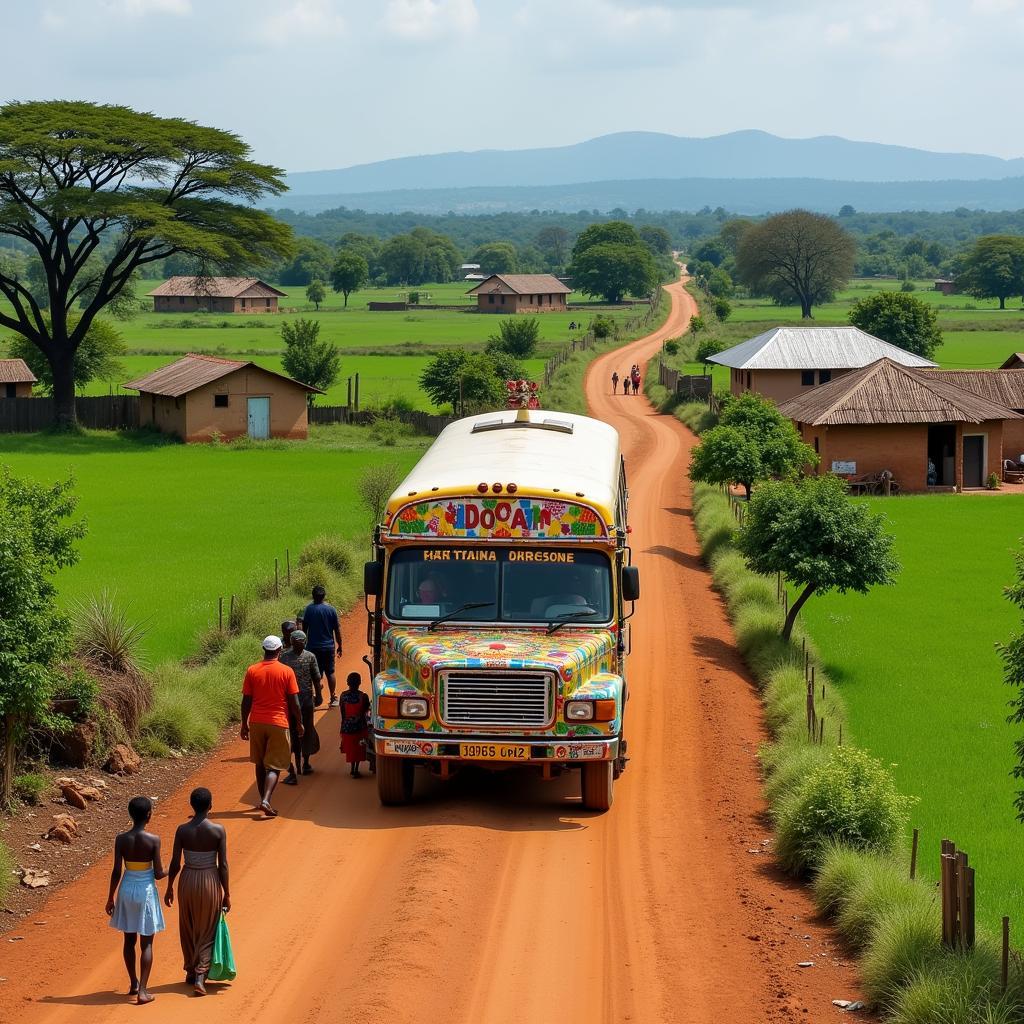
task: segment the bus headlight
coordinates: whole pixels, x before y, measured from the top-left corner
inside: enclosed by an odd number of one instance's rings
[[[564,716],[567,721],[591,721],[594,717],[594,705],[592,701],[579,700],[574,701],[568,701],[565,705]]]
[[[423,698],[402,698],[399,702],[399,717],[404,718],[417,719],[426,718],[429,713],[429,708],[428,701]]]

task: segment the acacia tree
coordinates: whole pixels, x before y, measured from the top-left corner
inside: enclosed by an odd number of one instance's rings
[[[326,290],[323,281],[314,278],[306,288],[306,299],[315,305],[315,309],[318,311],[326,296]]]
[[[1008,235],[990,235],[979,238],[972,249],[963,260],[961,272],[957,278],[957,283],[963,291],[978,298],[999,298],[999,309],[1005,309],[1006,299],[1011,296],[1024,294],[1024,238]]]
[[[852,276],[856,247],[853,238],[829,217],[804,210],[793,210],[770,217],[745,230],[740,238],[736,259],[737,278],[753,290],[768,295],[780,303],[795,302],[800,305],[803,318],[811,318],[813,305],[831,297]]]
[[[120,334],[109,320],[96,318],[86,333],[75,355],[73,379],[76,388],[80,388],[93,380],[113,381],[117,379],[123,380],[124,368],[118,357],[126,355],[127,349]],[[24,360],[38,380],[39,389],[45,394],[53,394],[53,383],[51,365],[39,348],[23,336],[14,335],[9,344],[9,356]],[[69,317],[69,323],[74,324],[77,318]]]
[[[586,248],[575,257],[569,271],[575,285],[582,291],[591,296],[602,296],[610,303],[618,303],[627,293],[636,296],[647,295],[657,286],[658,271],[649,249],[641,243],[629,244],[618,242],[600,242]]]
[[[871,586],[894,584],[900,566],[893,552],[893,538],[884,531],[882,516],[849,499],[844,482],[831,475],[807,478],[799,482],[776,481],[763,484],[751,498],[737,542],[753,571],[766,575],[780,573],[803,589],[788,610],[781,636],[788,641],[800,610],[811,594],[832,591],[866,593]]]
[[[0,324],[34,343],[50,363],[58,425],[75,425],[74,365],[76,354],[98,314],[122,293],[138,269],[180,253],[193,259],[204,275],[214,268],[226,273],[254,267],[291,254],[291,229],[250,204],[285,190],[281,169],[251,161],[249,147],[236,135],[180,119],[162,118],[123,107],[75,101],[13,102],[0,106],[0,235],[10,235],[29,245],[40,262],[50,312],[47,318],[27,283],[0,270],[0,292],[8,306],[0,311]],[[80,317],[70,313],[84,299]]]
[[[900,292],[881,292],[857,301],[851,309],[848,319],[851,324],[898,347],[927,359],[932,359],[943,339],[934,307],[911,294]]]
[[[499,333],[488,337],[486,348],[489,353],[503,352],[516,359],[527,359],[533,356],[540,339],[540,325],[538,317],[524,316],[503,318],[499,326]]]
[[[59,570],[78,561],[74,543],[85,534],[84,522],[68,523],[77,505],[69,481],[49,487],[13,477],[6,469],[0,472],[0,807],[10,802],[16,754],[27,726],[47,717],[50,699],[58,683],[56,666],[70,648],[70,619],[56,607],[53,579]]]
[[[461,415],[465,413],[466,407],[483,409],[498,407],[503,401],[505,392],[504,381],[518,375],[519,368],[506,353],[467,353],[459,348],[440,352],[425,368],[420,377],[420,386],[436,407],[449,405]]]

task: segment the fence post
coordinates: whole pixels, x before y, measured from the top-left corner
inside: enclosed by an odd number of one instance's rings
[[[1009,951],[1009,941],[1010,933],[1008,916],[1002,916],[1002,923],[1001,973],[1001,990],[1004,994],[1008,988]]]
[[[275,598],[279,598],[279,559],[275,557],[274,563],[275,579]]]
[[[235,595],[231,593],[230,598],[229,621],[229,630],[234,628],[235,608]]]
[[[919,842],[919,829],[914,827],[913,832],[910,869],[910,879],[914,880],[916,876],[917,861]]]
[[[218,598],[218,629],[223,632],[223,610],[224,600],[222,596]]]
[[[288,548],[286,548],[286,582],[289,587],[291,586],[290,557],[290,552]]]

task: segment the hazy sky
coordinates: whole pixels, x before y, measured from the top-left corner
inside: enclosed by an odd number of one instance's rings
[[[936,149],[1020,156],[1024,151],[1017,115],[1024,84],[1024,0],[567,0],[0,0],[5,42],[0,69],[0,96],[6,99],[72,98],[125,104],[235,130],[253,145],[256,157],[292,170],[333,168],[401,155],[461,149],[514,148],[566,144],[613,131],[643,129],[698,136],[754,127],[792,138],[828,134]]]

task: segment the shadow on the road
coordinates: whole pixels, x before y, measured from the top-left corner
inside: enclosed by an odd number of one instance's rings
[[[737,649],[734,644],[719,637],[704,635],[693,635],[692,640],[692,647],[695,654],[702,660],[711,662],[723,669],[740,676],[749,681],[749,674],[743,661]]]
[[[57,1005],[86,1006],[134,1005],[134,999],[123,992],[107,990],[97,992],[66,996],[46,995],[34,1001],[41,1004]],[[186,999],[195,997],[192,987],[183,981],[178,983],[168,983],[160,985],[150,985],[149,990],[154,996],[169,995],[176,995]],[[229,987],[210,982],[207,986],[207,997],[214,997],[227,991]]]
[[[654,545],[643,549],[643,554],[649,554],[665,558],[670,561],[685,568],[696,569],[703,569],[703,563],[699,555],[682,551],[676,548],[663,545]]]
[[[448,780],[437,779],[424,769],[416,769],[413,802],[403,807],[383,807],[379,802],[375,777],[365,769],[359,779],[351,778],[341,755],[326,748],[314,757],[315,775],[302,777],[297,787],[278,786],[272,801],[281,819],[304,820],[323,828],[351,830],[420,828],[441,825],[511,832],[556,832],[581,830],[595,813],[583,809],[580,802],[580,777],[575,771],[545,783],[533,770],[521,768],[493,771],[466,765]],[[275,819],[265,819],[253,806],[257,802],[255,785],[251,782],[241,794],[230,797],[215,790],[214,820],[262,820],[272,829]],[[220,811],[217,806],[236,802],[243,805]],[[221,763],[230,763],[234,758],[224,757]]]
[[[665,507],[664,511],[677,516],[684,517],[692,517],[692,508],[672,507]]]

